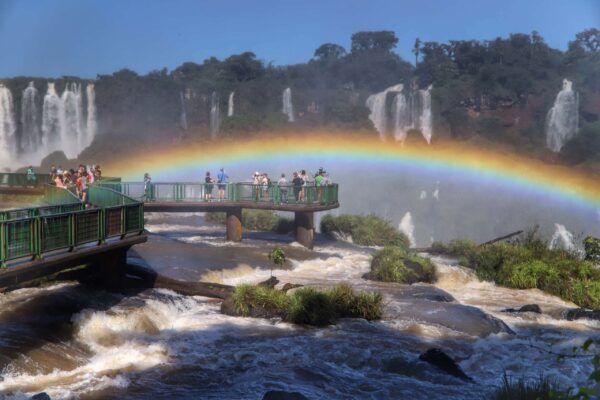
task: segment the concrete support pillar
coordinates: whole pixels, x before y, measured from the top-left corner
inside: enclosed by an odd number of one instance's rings
[[[311,249],[313,248],[314,233],[314,212],[295,212],[295,227],[296,239],[299,243],[308,248]]]
[[[238,242],[242,240],[242,230],[243,232],[242,223],[242,208],[235,208],[227,211],[226,232],[227,240],[230,241]]]
[[[99,256],[95,259],[91,266],[94,277],[91,283],[98,285],[110,291],[120,291],[125,287],[126,267],[127,258],[126,257],[128,249],[118,249]]]

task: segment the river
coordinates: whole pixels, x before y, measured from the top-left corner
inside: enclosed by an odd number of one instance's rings
[[[313,252],[294,243],[291,237],[249,231],[242,243],[226,243],[223,228],[205,223],[203,214],[148,214],[149,242],[129,252],[129,262],[150,266],[165,275],[179,279],[216,281],[228,284],[262,281],[271,275],[266,254],[275,245],[283,246],[290,261],[285,269],[272,271],[282,284],[289,282],[326,288],[343,281],[360,290],[378,290],[384,294],[385,312],[382,321],[370,322],[359,319],[342,319],[337,325],[320,329],[295,326],[281,321],[224,316],[219,312],[220,302],[206,298],[179,295],[167,290],[155,289],[124,295],[92,290],[71,282],[57,283],[41,288],[23,289],[0,295],[0,391],[6,399],[25,399],[43,390],[54,399],[144,399],[153,398],[260,399],[269,389],[298,392],[311,399],[484,399],[501,382],[503,374],[529,377],[550,376],[566,386],[582,385],[591,370],[591,358],[567,357],[558,361],[557,354],[572,354],[572,347],[583,343],[589,337],[600,339],[600,323],[591,320],[565,321],[563,311],[576,306],[537,290],[512,290],[481,281],[450,259],[433,257],[437,270],[436,284],[397,285],[365,281],[360,277],[369,270],[370,256],[374,249],[319,237]],[[475,382],[468,384],[418,360],[419,353],[436,346],[449,353]],[[544,313],[505,313],[500,310],[532,303],[538,304]]]

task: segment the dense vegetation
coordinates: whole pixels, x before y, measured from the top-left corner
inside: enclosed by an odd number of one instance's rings
[[[580,134],[563,149],[563,159],[575,163],[600,161],[600,30],[590,29],[576,35],[565,52],[549,47],[537,32],[512,34],[507,37],[488,40],[451,40],[446,43],[414,41],[415,67],[393,52],[399,40],[413,42],[413,38],[399,38],[391,31],[358,32],[352,35],[350,50],[330,42],[317,47],[311,60],[296,65],[276,66],[266,63],[250,52],[236,54],[222,60],[212,57],[201,62],[188,61],[171,71],[162,68],[143,75],[124,69],[109,75],[98,75],[96,83],[96,95],[100,129],[102,133],[118,136],[120,146],[155,136],[174,138],[209,138],[211,100],[214,91],[221,111],[221,135],[248,135],[258,131],[332,127],[375,133],[365,103],[367,96],[399,83],[422,89],[433,84],[432,96],[435,137],[447,136],[463,140],[476,136],[525,148],[543,154],[545,117],[565,77],[572,80],[580,98]],[[5,81],[15,97],[15,113],[19,115],[21,93],[31,79],[43,93],[46,79],[19,77]],[[290,124],[282,113],[282,90],[291,87],[297,122]],[[228,96],[235,91],[235,112],[233,117],[226,117]],[[59,94],[66,82],[80,80],[75,77],[64,77],[56,81]],[[187,127],[180,122],[182,107],[187,111]],[[93,147],[111,146],[111,141],[98,140]]]
[[[369,246],[398,246],[404,250],[408,249],[410,243],[407,237],[387,221],[382,218],[375,215],[371,215],[365,216],[344,214],[339,216],[326,215],[321,222],[321,232],[327,234],[338,234],[342,236],[351,237],[354,244]]]
[[[372,280],[410,284],[417,282],[433,282],[435,278],[435,266],[430,260],[407,251],[397,246],[388,246],[374,253],[371,265],[371,271],[364,276],[364,278]]]
[[[244,209],[242,213],[242,224],[245,229],[259,231],[271,231],[284,234],[293,231],[293,220],[279,216],[275,212],[267,210],[260,210]],[[222,212],[215,212],[211,213],[207,213],[205,219],[209,222],[225,225],[226,223],[226,214]]]
[[[345,317],[363,318],[369,320],[380,319],[382,314],[382,297],[380,293],[354,292],[350,286],[343,284],[338,285],[331,289],[323,291],[308,287],[297,289],[290,296],[282,291],[266,286],[242,284],[236,287],[233,294],[233,310],[236,315],[247,316],[272,317],[280,317],[285,321],[293,323],[317,326],[323,326],[334,324],[338,318]]]
[[[448,244],[436,243],[432,245],[432,252],[448,254],[459,257],[460,264],[473,269],[480,279],[492,281],[504,286],[521,289],[537,288],[575,303],[582,307],[600,309],[600,271],[591,260],[583,260],[576,254],[565,250],[555,249],[549,249],[547,242],[536,238],[534,234],[529,234],[524,240],[512,243],[501,243],[479,246],[469,241],[452,241]]]

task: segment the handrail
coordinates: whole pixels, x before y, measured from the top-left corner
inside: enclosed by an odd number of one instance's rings
[[[54,187],[46,188],[46,192],[56,204],[48,206],[0,212],[0,267],[6,267],[8,261],[28,257],[40,260],[46,253],[60,250],[72,251],[78,246],[91,243],[103,244],[109,238],[118,237],[123,238],[128,234],[136,233],[141,234],[144,230],[144,222],[143,203],[130,198],[107,188],[91,185],[88,191],[93,208],[85,209],[83,204],[67,190]],[[78,202],[73,202],[73,197]]]
[[[279,204],[285,203],[289,204],[322,205],[338,204],[338,184],[331,184],[317,186],[313,183],[308,183],[304,186],[280,185],[273,183],[266,185],[247,182],[229,183],[220,184],[216,183],[182,182],[169,183],[165,182],[154,182],[150,183],[136,182],[100,182],[99,186],[105,187],[140,201],[147,202],[244,202]],[[219,189],[224,188],[223,198],[220,197]]]

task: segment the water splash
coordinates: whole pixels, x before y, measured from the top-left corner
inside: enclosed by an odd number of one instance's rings
[[[575,242],[573,234],[567,230],[565,226],[561,224],[555,223],[555,231],[550,241],[549,246],[550,249],[562,249],[570,251],[576,250]]]
[[[213,91],[211,98],[210,121],[210,126],[211,138],[214,139],[217,137],[220,127],[220,116],[219,101],[219,97],[217,93]]]
[[[31,153],[36,152],[42,143],[41,133],[38,121],[38,111],[37,102],[38,92],[34,85],[34,82],[29,82],[28,87],[22,92],[21,105],[21,123],[22,129],[20,147],[24,153]]]
[[[572,90],[572,82],[564,78],[562,90],[558,93],[553,106],[549,111],[547,115],[546,138],[546,144],[548,148],[554,152],[560,152],[565,143],[576,136],[578,128],[578,122],[579,115],[578,111],[579,105],[579,99],[578,94]]]
[[[0,160],[10,160],[14,151],[14,136],[16,128],[14,114],[14,106],[11,92],[8,88],[1,84],[0,85]]]
[[[234,116],[234,93],[236,93],[232,91],[229,95],[228,100],[228,109],[227,116],[230,117]]]
[[[409,240],[410,247],[416,247],[416,240],[414,235],[415,227],[413,222],[411,212],[406,212],[402,218],[399,226],[399,230],[406,235]]]
[[[295,122],[294,112],[293,108],[292,97],[291,88],[287,87],[283,92],[283,106],[282,111],[288,118],[288,122]]]

